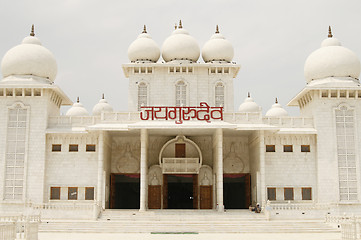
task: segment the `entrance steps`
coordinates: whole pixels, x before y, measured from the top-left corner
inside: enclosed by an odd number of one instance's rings
[[[316,233],[339,234],[340,230],[332,227],[321,220],[267,220],[263,214],[256,214],[247,210],[241,211],[228,211],[224,213],[220,213],[212,210],[152,210],[144,212],[140,212],[135,210],[105,210],[98,220],[84,220],[80,221],[70,220],[49,220],[43,219],[39,227],[39,232],[56,232],[79,233],[83,232],[90,233],[177,233],[181,232],[190,233]]]

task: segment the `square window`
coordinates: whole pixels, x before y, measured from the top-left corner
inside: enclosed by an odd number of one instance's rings
[[[86,152],[95,152],[96,150],[96,145],[92,144],[87,144],[86,147]]]
[[[77,194],[78,188],[76,187],[69,187],[68,190],[68,200],[77,200]]]
[[[266,152],[275,152],[275,145],[266,145]]]
[[[294,200],[294,195],[293,188],[284,188],[284,200]]]
[[[51,187],[50,195],[50,199],[53,200],[60,200],[60,187]]]
[[[310,152],[310,145],[301,145],[301,152]]]
[[[61,144],[52,144],[52,152],[61,152]]]
[[[302,200],[312,200],[312,188],[302,188]]]
[[[69,152],[78,152],[78,145],[76,144],[70,144],[69,147]]]
[[[267,197],[268,197],[267,199],[271,201],[277,200],[276,199],[276,188],[267,188]]]
[[[283,149],[284,147],[284,152],[293,152],[293,145],[284,145],[284,146]]]
[[[94,200],[94,187],[86,187],[85,190],[85,200]]]

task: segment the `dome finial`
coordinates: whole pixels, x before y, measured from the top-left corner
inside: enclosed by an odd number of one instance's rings
[[[329,26],[328,33],[328,38],[332,38],[333,37],[332,33],[331,26]]]
[[[175,22],[175,26],[174,27],[176,31],[177,28],[177,24]]]
[[[104,99],[104,92],[102,95],[102,99]]]
[[[34,37],[35,36],[34,29],[34,24],[32,24],[30,36]]]
[[[145,24],[144,26],[142,34],[143,33],[147,33],[146,26]]]
[[[218,34],[219,34],[219,27],[220,26],[216,25],[216,29],[215,33]]]
[[[248,92],[248,98],[250,98],[250,92]]]
[[[278,98],[276,96],[275,101],[275,103],[278,104]]]
[[[178,28],[181,29],[182,27],[182,21],[180,19]]]
[[[77,97],[77,103],[79,103],[79,97]]]

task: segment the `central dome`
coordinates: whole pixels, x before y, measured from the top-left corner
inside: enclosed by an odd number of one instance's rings
[[[195,62],[197,61],[200,55],[200,50],[199,46],[197,42],[193,37],[189,35],[188,31],[183,28],[180,20],[178,28],[176,27],[171,36],[168,37],[164,42],[162,46],[162,55],[163,59],[167,62],[174,60],[187,60]]]
[[[1,67],[2,73],[4,78],[13,75],[32,75],[48,79],[53,82],[56,76],[57,72],[57,66],[55,58],[53,54],[49,50],[42,46],[42,45],[38,38],[36,38],[34,32],[33,26],[30,36],[24,38],[21,44],[10,49],[4,56],[1,63]]]
[[[332,38],[331,28],[329,32],[328,38],[323,41],[320,48],[309,55],[305,63],[304,69],[304,73],[307,83],[308,83],[314,80],[323,79],[329,77],[351,77],[355,79],[359,78],[361,66],[358,58],[355,53],[348,49],[342,46],[340,42],[336,38]]]

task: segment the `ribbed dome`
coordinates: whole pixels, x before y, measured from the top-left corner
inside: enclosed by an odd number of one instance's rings
[[[128,49],[128,57],[131,62],[142,61],[153,62],[157,62],[160,56],[160,50],[157,44],[156,43],[147,32],[146,30],[146,26],[144,24],[144,29],[142,33],[138,36],[136,40],[132,42]]]
[[[260,112],[261,110],[260,106],[256,103],[254,101],[250,96],[249,94],[248,96],[240,106],[239,105],[238,111],[241,112]]]
[[[89,114],[88,112],[84,107],[79,101],[79,98],[78,98],[76,103],[73,104],[71,108],[67,111],[66,115],[69,116],[88,116]]]
[[[231,62],[233,58],[234,54],[234,49],[231,43],[227,40],[225,38],[222,34],[219,33],[218,25],[217,25],[215,34],[211,37],[211,39],[206,42],[202,49],[202,57],[205,62],[216,61],[220,61]]]
[[[162,46],[162,55],[163,59],[167,62],[174,60],[187,60],[195,62],[199,59],[200,53],[200,49],[198,44],[196,40],[191,36],[189,34],[187,30],[183,29],[181,21],[177,29],[173,31],[172,35],[167,38],[164,42]]]
[[[323,79],[329,77],[351,77],[357,79],[359,78],[361,68],[359,60],[355,53],[348,49],[344,47],[342,47],[340,42],[336,38],[332,38],[332,34],[329,30],[329,38],[325,39],[321,44],[321,48],[317,50],[310,54],[305,63],[304,69],[304,73],[307,83],[308,83],[314,80]]]
[[[1,67],[2,73],[4,78],[13,75],[34,75],[39,77],[46,78],[53,82],[56,76],[57,72],[57,66],[55,58],[53,54],[49,50],[42,46],[38,38],[36,38],[32,28],[32,34],[24,39],[21,44],[10,49],[4,56],[2,60]]]
[[[268,117],[279,117],[288,116],[288,115],[287,111],[283,108],[281,104],[279,104],[277,98],[276,99],[275,105],[274,103],[271,108],[267,111],[265,116]]]
[[[92,111],[93,115],[101,115],[102,112],[113,112],[113,110],[112,106],[108,103],[106,99],[104,99],[104,95],[103,94],[103,98],[94,106]]]

